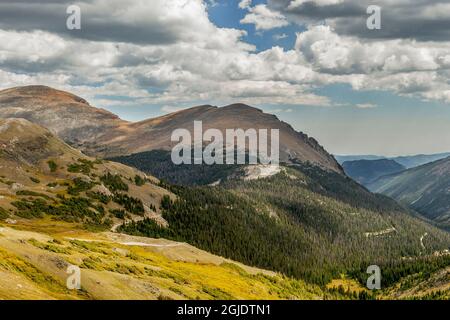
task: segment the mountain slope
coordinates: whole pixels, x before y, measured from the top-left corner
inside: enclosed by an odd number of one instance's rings
[[[379,160],[364,160],[348,161],[343,163],[342,166],[346,174],[350,177],[361,184],[366,186],[378,178],[382,176],[400,172],[407,168],[393,160],[383,159]]]
[[[440,154],[422,155],[408,156],[404,156],[392,158],[392,159],[400,164],[404,165],[408,169],[420,166],[429,163],[446,158],[450,156],[450,153],[438,153]]]
[[[24,119],[0,119],[0,144],[2,149],[0,155],[0,206],[3,219],[19,217],[26,218],[40,218],[50,213],[55,219],[83,223],[87,226],[107,229],[126,220],[138,220],[147,217],[154,219],[160,223],[164,223],[159,213],[159,204],[164,195],[171,196],[169,192],[157,186],[158,180],[132,168],[116,163],[91,158],[84,155],[79,151],[67,145],[47,130]]]
[[[294,130],[289,124],[280,121],[276,116],[263,113],[262,111],[243,104],[235,104],[220,108],[208,106],[199,107],[181,111],[170,115],[134,124],[132,126],[136,128],[138,133],[145,131],[144,135],[151,139],[152,147],[140,147],[141,151],[154,150],[170,150],[170,134],[177,128],[185,128],[193,132],[193,120],[203,121],[203,130],[214,128],[219,130],[224,133],[226,129],[235,129],[240,128],[245,130],[250,128],[259,129],[280,129],[280,161],[287,161],[292,158],[302,161],[308,161],[336,171],[341,171],[339,166],[332,156],[327,153],[314,139]]]
[[[287,161],[293,158],[306,162],[310,162],[341,173],[343,171],[333,157],[329,154],[313,139],[300,132],[296,132],[291,126],[278,120],[275,116],[264,113],[260,110],[241,104],[236,104],[221,108],[210,106],[204,106],[196,107],[160,117],[136,123],[129,123],[106,111],[92,107],[83,99],[68,93],[40,86],[14,88],[0,91],[0,118],[7,118],[16,117],[24,118],[47,128],[69,144],[79,148],[88,154],[98,156],[102,158],[134,154],[154,150],[170,150],[175,144],[170,141],[172,131],[181,127],[192,131],[194,120],[203,121],[204,129],[215,128],[220,130],[240,128],[245,130],[250,128],[259,129],[280,129],[280,157],[282,161]]]
[[[414,209],[426,217],[435,221],[450,229],[450,158],[447,158],[396,174],[382,177],[368,186],[372,191],[385,194]]]
[[[265,270],[253,268],[211,254],[184,243],[127,236],[104,232],[94,233],[83,230],[73,224],[46,219],[31,223],[19,219],[14,226],[0,223],[0,299],[43,299],[47,300],[58,299],[122,300],[191,299],[248,299],[252,300],[269,299],[332,299],[347,298],[344,295],[274,273]],[[78,265],[81,270],[81,291],[66,289],[67,271],[68,265]]]
[[[373,264],[380,265],[386,272],[395,265],[401,264],[405,256],[414,258],[424,255],[428,255],[448,249],[450,242],[450,235],[414,217],[392,200],[380,195],[374,195],[348,178],[336,173],[324,170],[319,167],[300,163],[282,168],[281,172],[271,177],[254,180],[232,179],[217,187],[172,187],[171,191],[178,195],[178,201],[166,202],[163,207],[163,218],[168,221],[168,227],[160,227],[150,220],[146,220],[121,227],[119,231],[141,236],[159,237],[186,242],[208,251],[248,264],[271,270],[277,270],[294,277],[324,285],[341,274],[347,274]],[[428,234],[423,248],[420,238],[424,233]]]

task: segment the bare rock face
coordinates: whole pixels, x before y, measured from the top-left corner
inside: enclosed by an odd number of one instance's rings
[[[101,185],[97,185],[94,187],[92,189],[93,192],[96,192],[106,196],[113,196],[113,193],[106,187],[102,184]]]
[[[52,132],[69,144],[78,148],[90,155],[102,157],[112,157],[132,154],[154,150],[169,150],[175,145],[169,140],[174,129],[184,128],[193,131],[193,121],[202,121],[204,129],[215,128],[221,130],[224,134],[226,129],[280,129],[280,160],[285,162],[295,159],[301,161],[313,163],[327,169],[342,173],[342,169],[333,157],[323,149],[315,139],[295,130],[288,124],[279,120],[276,116],[265,113],[258,109],[242,104],[235,104],[220,108],[206,105],[192,108],[160,117],[135,123],[128,122],[107,111],[93,107],[83,99],[69,93],[42,86],[27,86],[0,91],[0,118],[23,118],[47,128]]]
[[[11,186],[11,190],[16,191],[21,189],[24,188],[24,185],[17,183],[13,183]]]

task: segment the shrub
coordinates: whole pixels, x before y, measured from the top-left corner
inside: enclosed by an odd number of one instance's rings
[[[110,213],[116,217],[116,218],[124,220],[126,216],[127,215],[125,211],[124,210],[112,209],[114,210],[110,210]]]
[[[41,218],[48,208],[48,206],[46,202],[42,199],[34,199],[36,200],[29,201],[21,200],[12,202],[11,204],[19,210],[16,214],[20,217],[29,219],[30,218]]]
[[[164,195],[161,201],[161,208],[165,210],[168,210],[170,207],[172,203],[172,202],[169,196],[168,195]]]
[[[91,198],[96,200],[104,204],[108,204],[111,200],[111,197],[99,192],[95,192],[89,191],[85,193],[87,194],[86,195]]]
[[[95,169],[94,164],[94,162],[84,159],[78,159],[78,162],[76,163],[69,164],[68,169],[69,172],[74,173],[81,173],[86,174],[86,175],[90,173],[92,169]]]
[[[16,192],[16,195],[21,196],[25,196],[40,197],[48,200],[52,199],[50,197],[44,194],[35,192],[34,191],[24,190],[20,190]]]
[[[136,175],[134,179],[135,183],[137,186],[141,186],[145,185],[146,181],[145,179],[138,175]]]
[[[125,183],[123,181],[119,175],[112,175],[112,174],[108,172],[107,174],[100,177],[101,182],[110,190],[113,192],[122,191],[128,191],[129,189],[128,185]]]
[[[47,163],[51,172],[55,172],[56,171],[58,166],[57,165],[55,161],[51,160],[50,159]]]
[[[143,215],[145,212],[143,204],[141,200],[139,199],[134,198],[124,194],[117,194],[113,196],[113,201],[122,206],[129,212],[133,214],[139,215]]]
[[[40,183],[40,180],[34,177],[30,177],[30,180],[35,183]]]
[[[9,214],[5,209],[0,207],[0,220],[4,220],[8,218],[9,218]]]
[[[82,178],[75,178],[73,181],[73,185],[70,185],[68,188],[68,193],[71,195],[77,195],[81,192],[84,192],[90,190],[95,184],[95,183],[83,180]]]

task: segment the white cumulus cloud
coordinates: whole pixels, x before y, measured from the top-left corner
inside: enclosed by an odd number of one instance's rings
[[[289,23],[284,15],[279,12],[271,10],[267,5],[262,4],[252,7],[247,7],[249,12],[240,22],[243,24],[254,24],[257,31],[258,30],[269,30],[282,27],[287,26]]]

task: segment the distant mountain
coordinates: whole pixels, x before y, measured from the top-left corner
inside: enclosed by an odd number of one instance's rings
[[[331,170],[343,173],[342,169],[335,159],[320,146],[317,141],[300,132],[295,131],[290,125],[279,120],[276,116],[265,113],[258,109],[242,104],[235,104],[220,108],[212,106],[200,106],[156,118],[135,123],[131,123],[120,119],[115,115],[107,111],[90,106],[84,99],[65,92],[42,86],[33,86],[14,88],[0,91],[0,118],[24,118],[47,128],[71,145],[79,148],[86,153],[104,158],[109,157],[129,155],[154,150],[171,150],[175,144],[169,140],[174,129],[182,128],[193,131],[193,124],[195,120],[203,121],[204,130],[215,128],[225,133],[225,129],[280,129],[280,161],[288,161],[295,159],[305,162],[310,162]]]
[[[363,185],[366,186],[378,178],[382,176],[400,172],[405,170],[407,168],[393,160],[383,159],[379,160],[364,160],[348,161],[343,163],[342,165],[346,174],[353,179]]]
[[[382,177],[375,181],[369,185],[370,190],[387,195],[412,208],[426,217],[433,220],[450,229],[450,158],[446,158],[399,173]]]
[[[363,155],[345,156],[335,155],[335,159],[342,165],[343,163],[348,161],[365,160],[373,160],[388,159],[393,160],[409,169],[415,167],[449,157],[450,156],[450,152],[448,153],[443,153],[427,155],[423,154],[419,155],[407,156],[391,157],[387,157],[372,155]]]
[[[450,157],[450,153],[440,153],[438,154],[426,155],[404,156],[392,158],[390,159],[394,160],[409,169],[412,168],[416,167],[429,163],[442,159],[449,157]]]
[[[342,165],[345,162],[363,160],[373,160],[386,159],[386,158],[382,156],[370,155],[336,155],[334,156],[338,163]]]

